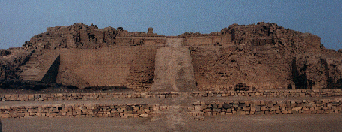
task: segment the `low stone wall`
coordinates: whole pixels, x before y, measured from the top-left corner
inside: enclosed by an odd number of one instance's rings
[[[7,106],[0,106],[0,118],[13,118],[32,117],[36,116],[41,117],[60,117],[64,116],[75,117],[119,117],[123,118],[134,117],[148,117],[153,110],[153,105],[143,104],[56,104],[52,105],[28,106],[9,107]]]
[[[338,113],[342,113],[342,98],[337,99],[333,99],[307,100],[300,100],[294,101],[296,100],[276,101],[265,101],[261,100],[257,101],[241,101],[219,102],[200,102],[195,103],[187,109],[192,111],[189,113],[194,116],[207,116],[226,115],[230,115],[234,114],[243,115],[266,114],[321,114]]]
[[[197,97],[226,97],[235,96],[254,97],[273,97],[277,98],[288,97],[331,97],[342,96],[342,89],[319,89],[315,90],[307,89],[296,89],[294,90],[266,90],[246,91],[214,91],[198,92],[194,92],[193,91],[192,96]]]
[[[168,110],[180,107],[184,108],[188,114],[192,115],[196,119],[202,119],[206,116],[225,115],[231,115],[235,114],[242,115],[265,114],[319,114],[342,113],[342,101],[341,90],[324,89],[326,90],[289,90],[277,91],[273,90],[253,91],[213,91],[191,92],[132,92],[110,93],[61,93],[39,94],[9,94],[11,95],[4,94],[0,95],[0,118],[17,118],[34,116],[51,117],[59,117],[63,116],[78,117],[82,116],[87,117],[119,117],[123,118],[132,117],[148,117],[152,115],[157,115],[164,110]],[[193,96],[187,99],[187,106],[171,103],[173,100],[182,99],[181,96]],[[163,100],[172,104],[161,104],[160,100]]]
[[[62,93],[42,94],[10,94],[0,95],[0,101],[56,101],[69,100],[67,101],[76,100],[108,100],[118,98],[173,98],[179,95],[178,94],[177,92],[154,93],[144,92],[138,92],[136,93]]]
[[[103,100],[117,98],[173,98],[178,96],[180,92],[138,92],[126,93],[122,92],[116,93],[61,93],[39,94],[0,94],[0,101],[51,101],[74,100]],[[296,90],[268,90],[246,91],[209,91],[191,92],[191,96],[196,97],[255,97],[269,97],[277,98],[300,97],[342,97],[342,89],[332,89],[310,90],[304,90],[298,89]]]
[[[242,101],[212,102],[198,101],[187,107],[187,113],[197,119],[202,119],[206,116],[229,115],[243,115],[266,114],[319,114],[342,113],[342,98],[337,98],[335,99],[302,100],[269,101],[260,100],[246,101]],[[174,106],[170,105],[156,104],[47,104],[49,105],[27,106],[0,106],[0,118],[15,118],[32,117],[36,116],[41,117],[61,117],[65,116],[72,117],[115,117],[128,118],[149,117],[157,114],[161,111],[167,110]]]

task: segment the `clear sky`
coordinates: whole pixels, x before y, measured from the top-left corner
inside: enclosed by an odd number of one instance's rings
[[[311,33],[320,36],[325,47],[331,49],[342,49],[342,0],[0,0],[0,49],[6,49],[10,47],[19,47],[35,35],[45,32],[47,27],[74,25],[74,23],[84,23],[88,25],[93,23],[100,28],[111,26],[115,28],[122,27],[127,31],[147,32],[148,27],[153,27],[155,33],[162,35],[179,35],[185,32],[198,32],[205,33],[216,32],[234,23],[241,25],[246,25],[261,22],[267,22],[276,23],[281,26],[298,31]]]

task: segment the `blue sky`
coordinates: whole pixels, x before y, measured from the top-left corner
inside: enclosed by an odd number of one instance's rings
[[[100,28],[111,26],[115,28],[122,27],[126,30],[130,31],[147,32],[147,27],[153,27],[155,33],[163,35],[179,35],[185,32],[198,32],[205,33],[216,32],[234,23],[241,25],[245,25],[260,22],[267,22],[276,23],[281,26],[298,31],[311,33],[320,36],[325,47],[331,49],[342,49],[342,0],[121,0],[123,1],[115,0],[44,0],[0,0],[0,49],[6,49],[10,47],[20,47],[25,41],[29,41],[31,37],[40,33],[45,32],[47,27],[62,26],[72,25],[74,23],[84,23],[88,25],[93,23]]]

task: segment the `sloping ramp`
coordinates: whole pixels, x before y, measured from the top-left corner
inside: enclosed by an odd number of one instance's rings
[[[59,54],[57,51],[53,50],[49,50],[45,51],[41,51],[33,53],[26,65],[20,66],[20,68],[23,72],[18,75],[20,75],[20,79],[25,80],[36,81],[40,81],[42,80],[44,76],[48,71],[59,55]]]
[[[157,50],[155,62],[155,72],[154,83],[151,90],[154,91],[191,91],[195,89],[195,81],[194,76],[193,67],[191,62],[192,60],[189,49],[185,47],[181,47],[182,38],[167,38],[167,47],[163,47]]]

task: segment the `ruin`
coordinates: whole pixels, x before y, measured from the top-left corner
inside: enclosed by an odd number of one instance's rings
[[[20,80],[41,81],[58,56],[60,62],[56,72],[55,82],[80,88],[95,86],[122,86],[134,89],[146,90],[151,88],[156,79],[154,73],[167,74],[156,71],[158,63],[155,59],[166,54],[158,52],[169,52],[169,56],[181,54],[181,49],[190,53],[190,58],[186,60],[192,62],[178,62],[191,64],[194,80],[199,90],[231,90],[240,82],[256,89],[307,89],[340,88],[341,80],[341,53],[326,49],[322,45],[319,37],[308,33],[303,33],[284,28],[273,23],[262,23],[247,25],[234,24],[217,32],[213,32],[209,34],[191,33],[187,32],[178,36],[166,36],[153,33],[153,28],[148,28],[148,32],[129,32],[120,27],[116,29],[109,27],[99,30],[95,24],[90,26],[80,23],[68,26],[47,27],[47,31],[33,37],[23,45],[21,49],[31,53],[26,56],[28,60],[23,64],[19,64],[13,76]],[[2,60],[11,56],[11,49],[2,51]],[[183,40],[177,43],[167,43],[174,38]],[[2,79],[8,73],[2,68]],[[164,60],[169,58],[165,55]]]
[[[234,24],[217,32],[206,34],[187,32],[177,36],[169,36],[159,35],[153,32],[153,28],[148,28],[148,32],[129,32],[120,27],[116,29],[111,27],[100,29],[95,25],[90,26],[80,23],[69,26],[48,27],[46,32],[34,36],[21,47],[2,50],[0,60],[1,64],[0,73],[1,88],[24,88],[39,89],[43,87],[58,87],[64,86],[79,89],[90,89],[96,87],[121,87],[135,92],[131,93],[122,92],[116,93],[71,93],[43,94],[0,94],[1,101],[41,101],[64,100],[101,100],[117,98],[138,98],[142,100],[150,98],[162,98],[166,100],[151,101],[145,104],[133,103],[119,103],[115,102],[109,105],[97,104],[75,104],[71,105],[59,104],[49,106],[19,107],[5,104],[0,113],[0,117],[52,116],[99,116],[146,117],[150,114],[163,115],[172,122],[171,128],[175,129],[179,126],[183,126],[187,120],[184,112],[200,118],[205,115],[254,114],[332,113],[341,113],[342,104],[340,99],[329,99],[342,96],[342,53],[333,50],[325,49],[318,36],[307,33],[303,33],[282,27],[274,23],[261,23],[246,25]],[[286,98],[288,97],[297,99],[281,101],[272,101],[272,98]],[[234,100],[229,97],[241,96],[245,100]],[[210,97],[220,99],[216,102],[210,101]],[[11,114],[13,110],[27,112]],[[255,97],[265,97],[265,99],[250,99]],[[43,109],[49,109],[53,110],[44,113]],[[156,116],[155,120],[161,119]],[[301,98],[312,98],[307,100]],[[11,106],[12,110],[7,109]]]

